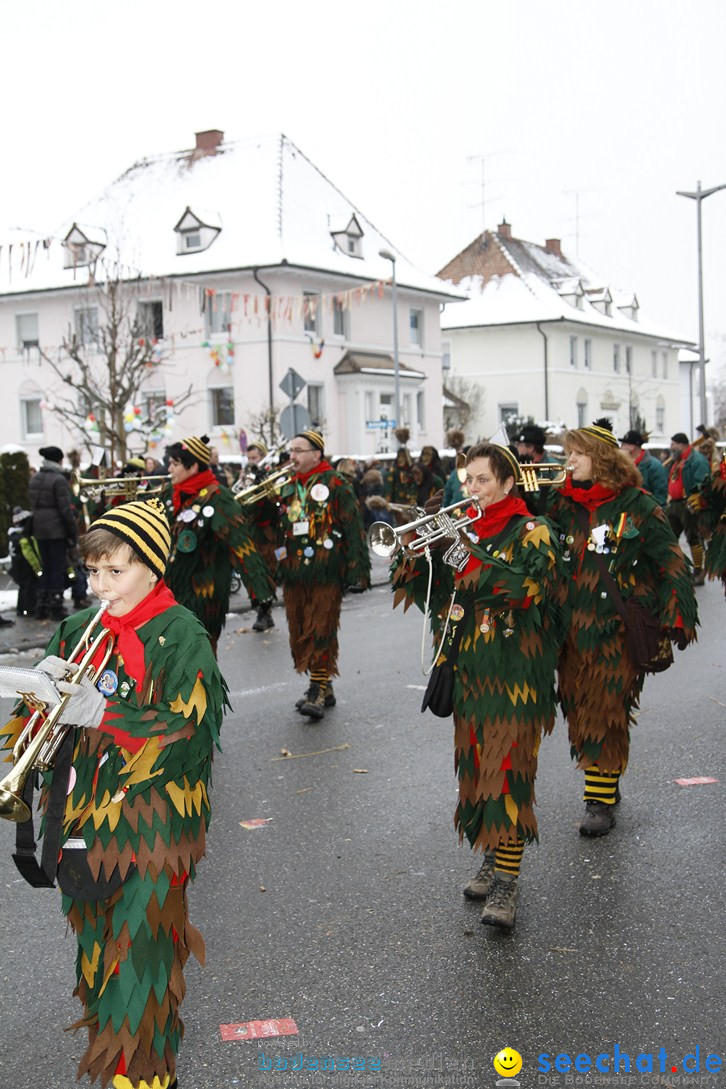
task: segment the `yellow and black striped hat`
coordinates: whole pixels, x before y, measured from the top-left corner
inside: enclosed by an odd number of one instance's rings
[[[324,453],[324,438],[320,432],[311,428],[298,433],[295,437],[305,438],[314,448]]]
[[[110,532],[129,545],[143,563],[162,579],[164,575],[171,547],[171,537],[170,528],[162,502],[155,498],[147,501],[138,501],[125,504],[113,508],[92,523],[91,530],[102,528]]]
[[[181,441],[181,447],[189,453],[200,466],[208,466],[211,458],[211,450],[205,436],[201,438],[197,436],[189,436]]]
[[[586,427],[579,428],[578,430],[601,441],[614,447],[619,448],[619,442],[612,429],[611,421],[606,418],[600,418],[591,425]]]
[[[267,456],[269,453],[268,447],[262,439],[257,439],[249,442],[247,446],[247,450],[258,449],[263,456]]]

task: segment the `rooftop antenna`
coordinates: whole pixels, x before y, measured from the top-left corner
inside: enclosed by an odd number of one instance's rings
[[[482,215],[482,239],[484,238],[486,227],[486,160],[497,156],[513,154],[507,150],[506,152],[495,152],[483,154],[467,156],[467,162],[479,161],[481,168],[481,199],[480,203]],[[475,204],[470,207],[475,207]]]
[[[562,189],[563,195],[575,195],[575,253],[579,259],[580,229],[580,197],[581,193],[603,192],[604,188],[593,188],[589,189]],[[595,213],[587,213],[588,217]]]

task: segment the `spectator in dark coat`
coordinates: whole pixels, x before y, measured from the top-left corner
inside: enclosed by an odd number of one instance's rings
[[[42,560],[42,573],[38,581],[36,613],[36,619],[51,618],[55,620],[62,620],[66,615],[63,605],[63,597],[69,550],[77,542],[77,524],[72,504],[70,487],[62,469],[63,453],[58,447],[52,446],[38,450],[44,462],[32,478],[29,487],[30,500],[33,517],[33,534],[38,543]]]
[[[643,434],[635,430],[629,430],[621,440],[621,447],[633,460],[641,475],[645,489],[652,494],[661,507],[665,508],[668,494],[668,474],[662,463],[642,447],[646,439]]]

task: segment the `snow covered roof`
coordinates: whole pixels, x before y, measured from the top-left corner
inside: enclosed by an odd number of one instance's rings
[[[469,300],[443,312],[441,319],[442,330],[502,325],[563,321],[624,333],[652,337],[675,344],[686,344],[690,341],[641,314],[636,294],[609,286],[583,262],[563,255],[556,240],[553,249],[509,237],[508,230],[503,234],[486,231],[483,245],[481,237],[450,262],[439,274],[467,293]]]
[[[83,285],[84,269],[63,267],[62,241],[73,223],[82,224],[87,237],[108,239],[104,260],[116,253],[124,274],[134,278],[197,276],[227,270],[286,265],[352,277],[361,282],[390,279],[391,262],[378,256],[382,247],[395,252],[398,284],[454,300],[462,295],[449,284],[414,267],[335,185],[284,135],[226,143],[219,141],[212,150],[179,151],[144,159],[133,165],[101,194],[75,213],[50,239],[20,231],[0,240],[0,295]],[[187,250],[179,246],[175,229],[188,211],[219,232],[207,248]],[[359,255],[348,255],[335,245],[330,224],[356,223],[362,232]]]

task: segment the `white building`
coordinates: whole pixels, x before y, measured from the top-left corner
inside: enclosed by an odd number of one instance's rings
[[[208,433],[223,457],[240,454],[240,428],[253,438],[255,421],[271,407],[278,412],[289,402],[278,386],[291,367],[307,382],[298,400],[324,430],[329,452],[372,453],[384,447],[388,431],[380,422],[393,419],[394,381],[391,261],[378,256],[382,247],[395,254],[402,421],[411,430],[412,444],[443,444],[440,303],[462,296],[445,283],[414,268],[342,193],[284,136],[226,144],[219,130],[197,133],[195,148],[139,161],[50,238],[20,232],[0,244],[0,349],[6,393],[0,404],[0,425],[4,441],[18,443],[35,461],[39,445],[54,444],[66,449],[79,443],[79,435],[57,417],[58,397],[67,392],[42,357],[61,359],[63,338],[74,331],[90,358],[99,357],[104,322],[95,285],[120,268],[127,305],[142,316],[158,362],[149,368],[140,405],[124,405],[130,417],[175,400],[191,385],[196,395],[153,440],[155,454],[186,433]],[[130,448],[142,449],[143,437],[131,434]]]
[[[638,416],[643,419],[654,442],[682,429],[678,349],[688,343],[642,315],[635,295],[614,289],[580,262],[564,255],[558,239],[549,239],[543,246],[513,238],[510,225],[503,221],[495,232],[486,231],[439,272],[439,276],[466,291],[470,301],[446,308],[442,318],[446,383],[465,399],[475,385],[484,388],[479,414],[467,424],[467,440],[489,435],[510,416],[532,417],[538,421],[560,421],[571,428],[605,415],[612,419],[615,432],[621,436]]]

